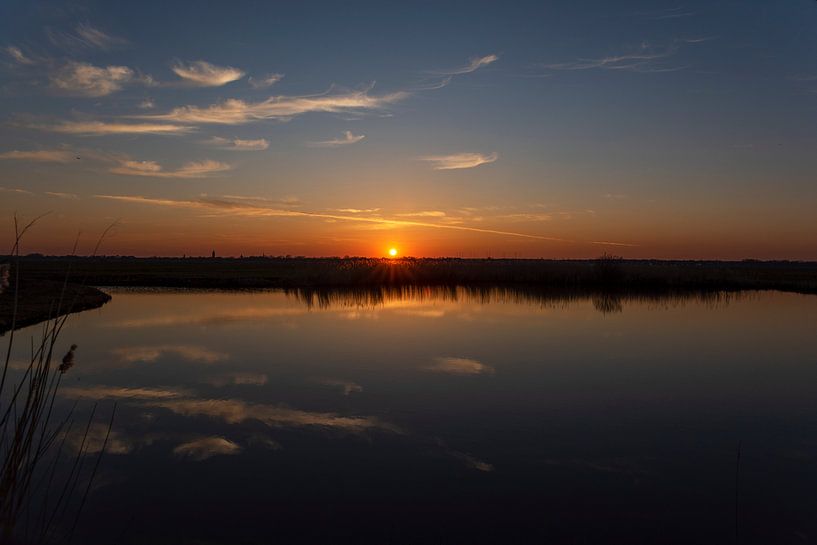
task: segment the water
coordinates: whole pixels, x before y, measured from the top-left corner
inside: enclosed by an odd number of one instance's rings
[[[770,292],[690,298],[555,297],[545,294],[459,290],[291,294],[112,290],[114,300],[103,308],[71,317],[58,345],[60,353],[76,342],[77,363],[64,377],[58,411],[80,396],[77,421],[99,400],[90,450],[98,450],[114,400],[118,406],[107,453],[95,478],[73,542],[86,544],[105,543],[733,543],[737,527],[740,543],[810,543],[817,539],[817,297]],[[737,443],[742,445],[736,502]],[[37,327],[23,331],[20,340],[37,333]]]

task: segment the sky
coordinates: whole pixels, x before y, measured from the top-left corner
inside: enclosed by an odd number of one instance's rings
[[[813,0],[670,1],[324,2],[61,1],[5,0],[0,5],[0,248],[12,246],[15,214],[24,221],[46,214],[26,236],[22,252],[68,255],[79,235],[78,253],[90,253],[100,233],[113,224],[102,245],[102,253],[139,256],[230,255],[383,256],[392,246],[405,256],[591,258],[606,253],[632,258],[817,260],[817,3]]]

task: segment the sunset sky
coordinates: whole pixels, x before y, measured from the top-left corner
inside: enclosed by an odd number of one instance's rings
[[[25,240],[24,252],[68,254],[79,231],[81,253],[90,251],[99,233],[118,219],[103,248],[104,253],[135,255],[306,255],[384,255],[393,246],[403,255],[577,258],[612,253],[627,257],[817,259],[817,2],[811,0],[669,1],[395,2],[164,2],[3,0],[0,15],[0,245],[11,246],[13,213],[27,220],[50,211]]]

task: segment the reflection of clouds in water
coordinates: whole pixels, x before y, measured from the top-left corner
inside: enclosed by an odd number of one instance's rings
[[[173,449],[174,454],[197,461],[202,461],[217,455],[232,455],[240,453],[242,449],[239,445],[227,439],[217,436],[201,438],[181,444]]]
[[[83,397],[95,399],[167,399],[180,397],[187,394],[183,390],[152,388],[134,388],[93,385],[95,386],[79,387],[69,386],[61,387],[59,391],[61,396],[68,397]]]
[[[653,472],[645,468],[637,461],[630,459],[608,459],[594,460],[572,459],[559,460],[555,459],[546,459],[542,461],[544,464],[577,470],[581,470],[606,473],[627,475],[633,477],[643,477],[653,475]]]
[[[268,376],[263,373],[241,372],[236,372],[234,373],[226,373],[212,377],[206,380],[207,383],[213,386],[220,387],[231,385],[255,385],[259,386],[264,385],[268,382]]]
[[[260,404],[249,404],[243,401],[234,399],[169,399],[146,401],[147,405],[163,408],[184,416],[207,416],[213,418],[219,418],[230,424],[235,424],[250,420],[258,420],[271,426],[292,427],[318,426],[360,432],[372,429],[379,429],[399,433],[399,429],[374,417],[343,416],[333,413],[310,412],[285,407]]]
[[[106,444],[105,439],[108,434],[108,425],[97,422],[94,422],[89,426],[87,436],[83,439],[85,432],[84,427],[73,430],[66,438],[66,442],[71,448],[77,452],[81,451],[85,454],[98,454],[105,444],[105,454],[127,454],[131,452],[134,446],[132,442],[119,431],[111,429]]]
[[[449,451],[449,454],[454,457],[461,460],[469,467],[476,470],[484,472],[492,472],[495,467],[491,464],[478,459],[466,453],[455,451]]]
[[[142,362],[151,363],[166,355],[173,355],[191,362],[210,364],[222,361],[228,358],[227,354],[214,351],[205,347],[192,345],[162,345],[158,346],[141,346],[125,347],[114,349],[113,352],[120,360],[126,363],[131,363]]]
[[[449,456],[463,462],[469,468],[484,472],[491,472],[494,470],[494,466],[467,453],[449,448],[441,438],[436,438],[434,441],[438,447],[439,447]]]
[[[358,393],[363,391],[363,387],[354,382],[344,380],[327,378],[317,380],[318,383],[327,386],[340,388],[345,396],[348,396],[352,393]]]
[[[308,310],[304,308],[256,307],[241,308],[226,310],[220,308],[202,312],[198,314],[174,314],[122,320],[111,323],[112,327],[126,328],[161,327],[183,325],[211,325],[252,320],[259,320],[269,318],[297,316],[306,314]]]
[[[434,359],[433,363],[425,367],[425,370],[433,372],[460,375],[494,374],[494,368],[478,361],[474,359],[454,357],[439,357]]]
[[[424,318],[440,318],[446,316],[446,311],[442,309],[434,308],[429,309],[421,309],[399,310],[394,313],[401,315]]]
[[[250,436],[248,440],[248,444],[253,446],[255,445],[259,445],[270,450],[280,450],[283,448],[280,443],[265,435],[255,434]]]

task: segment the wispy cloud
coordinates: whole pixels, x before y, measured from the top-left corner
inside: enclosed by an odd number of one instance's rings
[[[260,206],[271,206],[269,205],[279,206],[296,207],[301,206],[302,202],[299,198],[293,196],[278,198],[271,198],[259,196],[222,195],[222,197],[226,199],[250,203],[254,203]]]
[[[473,168],[481,165],[495,162],[498,158],[498,154],[495,152],[489,154],[475,153],[462,153],[447,155],[426,156],[419,158],[423,161],[429,162],[434,170],[441,170],[464,169]]]
[[[16,160],[38,162],[68,163],[75,160],[75,156],[71,151],[65,150],[38,150],[24,151],[15,150],[1,153],[0,154],[0,160]]]
[[[675,44],[662,49],[653,47],[645,42],[631,52],[592,59],[581,59],[571,62],[547,64],[541,66],[547,70],[570,71],[595,69],[627,71],[646,73],[671,72],[683,69],[685,66],[668,65],[664,61],[677,53],[678,48]]]
[[[0,192],[14,193],[28,195],[34,195],[34,193],[28,190],[17,188],[10,188],[2,186],[0,186]]]
[[[29,128],[67,134],[99,136],[122,134],[176,135],[188,133],[196,129],[194,127],[182,125],[162,123],[132,123],[89,121],[64,121],[54,124],[28,124]]]
[[[356,135],[347,130],[343,133],[343,137],[339,138],[322,141],[311,142],[308,144],[312,147],[338,147],[353,144],[359,142],[365,138],[365,135]]]
[[[207,159],[209,160],[188,162],[178,169],[174,170],[164,170],[162,166],[154,161],[145,161],[123,160],[115,167],[110,169],[111,173],[124,175],[169,178],[181,178],[185,179],[196,178],[204,178],[219,172],[230,170],[230,165],[221,162]]]
[[[153,99],[147,98],[143,100],[137,105],[138,108],[143,109],[152,109],[155,107],[155,103]]]
[[[235,151],[262,151],[269,148],[269,143],[265,138],[257,139],[229,139],[221,137],[213,137],[207,141],[207,144],[226,150]]]
[[[62,31],[51,29],[46,29],[46,33],[50,41],[55,45],[62,48],[75,49],[99,49],[106,50],[116,46],[126,45],[128,41],[120,37],[114,36],[99,29],[87,23],[80,23],[75,28],[73,32],[69,31]]]
[[[215,87],[222,86],[242,78],[246,74],[240,69],[228,66],[224,67],[218,66],[205,61],[200,60],[186,64],[179,62],[174,63],[171,68],[176,75],[193,85],[204,87]]]
[[[252,77],[252,76],[248,78],[248,82],[252,88],[257,89],[261,89],[270,87],[283,79],[284,74],[272,73],[258,78]]]
[[[214,351],[205,347],[192,345],[160,345],[158,346],[140,346],[124,347],[116,349],[112,352],[123,362],[128,363],[153,363],[163,357],[174,356],[189,362],[208,364],[216,363],[227,359],[228,355],[224,353]]]
[[[96,97],[106,96],[122,89],[124,85],[133,80],[135,74],[133,70],[125,66],[115,66],[99,67],[83,62],[70,62],[51,76],[52,85],[61,90],[77,96]]]
[[[242,124],[254,121],[274,119],[282,120],[312,112],[339,113],[382,109],[407,97],[409,93],[399,92],[378,96],[370,96],[366,90],[350,92],[307,96],[274,96],[260,102],[248,102],[238,99],[232,99],[204,108],[193,106],[185,106],[176,108],[167,113],[135,117],[166,122],[210,124]]]
[[[443,70],[434,70],[427,73],[441,78],[419,84],[413,88],[413,90],[422,91],[436,90],[445,87],[450,84],[452,80],[455,76],[472,73],[481,68],[497,61],[500,57],[495,54],[490,54],[482,57],[476,56],[471,58],[466,65],[451,69]]]
[[[78,195],[72,193],[58,192],[53,192],[47,191],[43,193],[49,196],[66,199],[79,199]]]
[[[434,210],[427,211],[420,211],[404,213],[399,213],[395,216],[402,217],[435,217],[439,218],[447,216],[446,212],[442,211]]]
[[[378,208],[370,208],[366,209],[354,208],[340,208],[336,209],[332,209],[333,211],[345,213],[358,214],[365,214],[363,213],[369,214],[378,212],[382,209]]]
[[[127,40],[114,36],[94,27],[87,23],[80,23],[75,29],[77,36],[89,46],[93,46],[102,49],[108,49],[114,46],[128,44]]]
[[[24,65],[31,65],[36,64],[36,60],[33,58],[25,54],[19,47],[13,46],[8,46],[3,49],[7,55],[11,57],[16,63]]]
[[[212,436],[198,439],[178,445],[173,451],[176,455],[198,461],[202,461],[217,455],[232,455],[240,453],[242,449],[239,445],[229,440],[219,436]]]
[[[426,370],[439,373],[459,375],[468,375],[493,374],[495,369],[474,359],[454,357],[437,357],[432,363],[425,367]]]
[[[492,54],[480,57],[476,56],[471,58],[467,64],[463,66],[449,70],[438,71],[439,74],[456,75],[466,74],[474,72],[480,68],[496,62],[499,58],[499,56],[495,54]]]

